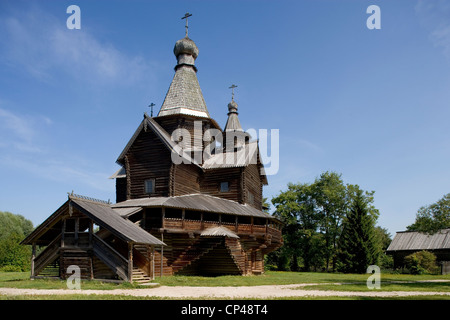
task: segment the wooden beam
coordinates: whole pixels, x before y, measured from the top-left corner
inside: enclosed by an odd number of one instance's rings
[[[35,266],[36,250],[36,244],[37,243],[33,242],[32,247],[31,264],[31,278],[34,278],[35,274]]]
[[[61,234],[61,246],[63,249],[64,245],[65,232],[66,226],[66,220],[64,217],[63,220]]]
[[[185,226],[185,208],[182,208],[182,227],[184,230]]]
[[[78,246],[79,234],[79,218],[78,216],[75,220],[75,225],[74,229],[75,235],[74,233],[75,246]]]
[[[132,281],[133,269],[133,243],[128,243],[128,280],[131,284]]]
[[[152,250],[151,257],[151,266],[152,264],[151,279],[154,280],[155,278],[155,246],[151,246]]]
[[[160,275],[161,279],[163,275],[163,256],[164,250],[163,245],[161,245],[160,258]],[[161,234],[161,241],[164,242],[164,240],[163,231]]]

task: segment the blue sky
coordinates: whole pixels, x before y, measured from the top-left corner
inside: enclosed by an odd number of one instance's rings
[[[413,222],[418,208],[436,201],[450,191],[450,130],[450,1],[423,1],[330,1],[229,1],[24,1],[2,0],[0,4],[0,155],[0,210],[21,214],[38,225],[67,199],[67,191],[107,200],[115,200],[115,182],[107,178],[119,168],[115,161],[139,124],[152,101],[159,110],[173,76],[176,61],[172,51],[176,41],[184,36],[184,12],[191,12],[189,35],[199,47],[198,78],[211,116],[224,127],[232,82],[237,84],[235,99],[239,105],[239,117],[244,128],[280,129],[280,170],[271,177],[263,195],[270,198],[286,188],[288,182],[311,182],[325,170],[340,172],[345,183],[359,184],[363,189],[375,191],[375,206],[381,211],[378,224],[394,234]],[[81,30],[68,30],[66,9],[71,3],[81,7]],[[381,8],[381,30],[368,30],[366,8],[373,3]]]

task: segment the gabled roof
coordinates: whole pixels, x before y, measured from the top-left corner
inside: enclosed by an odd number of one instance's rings
[[[108,230],[113,234],[126,242],[154,245],[166,245],[155,237],[129,220],[122,217],[111,208],[110,204],[90,199],[84,199],[78,196],[69,195],[69,199],[53,214],[33,231],[27,238],[22,241],[22,244],[31,244],[44,234],[49,227],[57,221],[61,219],[63,215],[69,211],[69,205],[74,207],[91,219],[98,225]]]
[[[185,152],[183,150],[180,146],[172,140],[170,135],[152,118],[145,113],[144,114],[144,118],[143,120],[121,153],[116,161],[117,163],[122,164],[126,154],[134,143],[141,131],[145,129],[149,129],[156,134],[156,135],[170,151],[175,153],[179,156],[183,158],[184,162],[191,163],[195,165],[199,166],[198,163]],[[110,178],[115,178],[114,175]]]
[[[241,204],[237,202],[205,194],[190,194],[188,195],[170,197],[153,197],[128,200],[111,205],[112,209],[123,208],[156,207],[176,208],[207,212],[211,212],[244,216],[250,216],[271,219],[276,219],[276,218],[247,204]]]
[[[388,248],[386,252],[401,251],[412,251],[429,250],[450,249],[450,229],[444,229],[434,234],[429,234],[418,232],[409,231],[401,232],[397,232],[394,238]]]
[[[213,155],[208,159],[206,159],[202,165],[202,168],[207,170],[210,169],[231,168],[234,167],[245,167],[251,164],[255,164],[259,165],[260,174],[263,180],[263,184],[267,185],[268,183],[264,168],[260,160],[261,158],[259,151],[258,141],[255,140],[241,146],[237,151],[231,152],[219,152]]]

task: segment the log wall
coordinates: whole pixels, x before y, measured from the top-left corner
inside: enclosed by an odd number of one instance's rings
[[[146,132],[142,131],[137,138],[126,155],[127,182],[129,185],[127,199],[133,199],[152,196],[169,196],[169,191],[170,168],[172,164],[170,152],[157,136],[151,131]],[[155,179],[155,191],[152,195],[145,192],[144,181],[148,179]]]

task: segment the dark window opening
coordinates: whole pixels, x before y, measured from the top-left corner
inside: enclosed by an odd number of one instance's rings
[[[171,218],[182,219],[182,211],[183,210],[179,209],[166,208],[165,211],[165,218]]]
[[[192,220],[196,220],[200,221],[201,219],[201,213],[197,211],[193,211],[187,210],[185,212],[185,219]]]
[[[147,194],[151,194],[155,192],[155,179],[147,179],[149,180],[145,180],[144,183],[145,193]]]
[[[203,215],[203,220],[206,221],[218,222],[219,220],[219,215],[215,213],[205,212]]]
[[[221,182],[220,185],[220,192],[228,192],[229,190],[229,183],[227,182]]]

